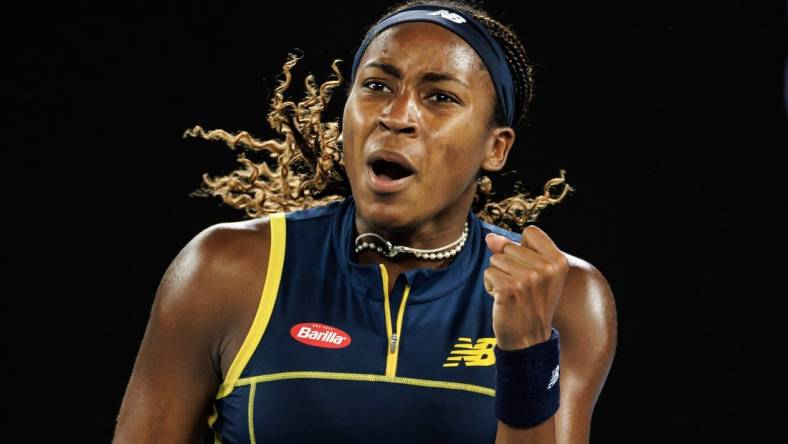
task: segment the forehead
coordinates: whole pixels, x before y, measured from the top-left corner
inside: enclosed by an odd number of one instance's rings
[[[392,63],[404,71],[422,69],[449,72],[458,76],[462,75],[469,79],[475,77],[487,75],[486,70],[479,56],[470,45],[454,33],[439,25],[427,22],[410,22],[396,25],[383,31],[374,38],[366,50],[360,62],[361,67],[372,61]]]

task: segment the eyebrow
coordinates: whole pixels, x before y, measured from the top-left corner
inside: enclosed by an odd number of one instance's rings
[[[429,72],[424,74],[421,80],[427,82],[439,82],[446,81],[455,82],[469,89],[471,88],[466,82],[450,74],[443,72]],[[396,66],[386,63],[376,62],[372,61],[364,66],[369,67],[377,68],[398,79],[402,78],[401,72],[399,70]]]

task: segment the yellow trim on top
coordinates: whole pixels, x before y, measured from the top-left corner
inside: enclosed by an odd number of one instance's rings
[[[208,424],[210,428],[213,428],[213,424],[214,424],[218,417],[218,412],[216,408],[216,404],[214,402],[212,405],[213,413],[209,416],[208,420]]]
[[[211,415],[209,416],[208,421],[209,428],[212,430],[214,438],[214,444],[222,444],[222,440],[221,437],[217,431],[213,429],[213,426],[216,421],[218,417],[218,412],[216,408],[216,404],[215,401],[212,405],[213,410]]]
[[[224,382],[220,385],[216,399],[221,399],[232,392],[241,373],[257,347],[265,331],[275,304],[281,279],[285,255],[286,239],[286,224],[285,213],[280,212],[270,215],[270,231],[271,235],[269,259],[264,286],[256,314],[252,324],[237,354],[231,364]]]
[[[213,444],[223,444],[222,439],[218,432],[212,427],[218,418],[218,412],[216,408],[216,404],[215,401],[212,405],[213,413],[209,416],[208,421],[209,427],[213,434],[214,439],[213,440]]]
[[[341,380],[369,382],[380,382],[401,384],[424,387],[465,391],[495,397],[495,389],[471,384],[415,378],[403,377],[391,377],[378,374],[346,373],[311,371],[293,371],[253,376],[239,379],[236,383],[237,387],[253,384],[292,379],[318,379]]]
[[[213,444],[222,444],[222,439],[218,432],[212,427],[216,421],[218,417],[218,412],[216,408],[216,404],[215,401],[212,405],[212,413],[208,419],[208,423],[209,427],[213,434],[214,439],[213,440]]]
[[[256,383],[252,383],[250,389],[248,405],[248,427],[250,439],[251,444],[256,444],[256,441],[254,429],[254,418],[253,414],[254,410],[254,405],[256,390]]]
[[[392,324],[390,310],[389,288],[388,281],[388,274],[385,265],[381,263],[379,265],[382,277],[384,298],[384,309],[386,328],[388,341],[387,344],[387,359],[385,376],[390,377],[395,377],[397,368],[399,346],[402,336],[402,325],[406,303],[411,288],[406,284],[398,312],[397,321],[397,341],[393,353],[390,349],[392,340]]]

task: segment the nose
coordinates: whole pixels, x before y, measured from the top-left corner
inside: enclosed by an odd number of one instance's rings
[[[411,136],[416,136],[418,127],[416,117],[418,112],[416,103],[411,93],[403,92],[392,97],[378,118],[378,122],[379,126],[386,130],[396,133],[402,133]]]

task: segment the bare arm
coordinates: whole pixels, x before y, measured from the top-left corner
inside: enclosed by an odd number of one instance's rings
[[[581,259],[569,257],[571,267],[553,322],[560,335],[560,407],[557,413],[546,421],[532,428],[516,428],[499,421],[496,444],[544,444],[548,443],[569,444],[584,444],[589,442],[592,413],[613,361],[617,340],[617,325],[615,304],[612,291],[606,279],[596,268]]]
[[[561,406],[555,416],[557,444],[583,444],[589,442],[592,413],[613,361],[617,342],[617,324],[615,303],[612,291],[607,281],[601,273],[589,263],[575,258],[576,263],[567,278],[567,290],[560,301],[554,323],[560,334],[560,374]]]
[[[171,263],[162,280],[155,297],[150,317],[119,412],[113,443],[190,443],[203,442],[210,432],[207,426],[207,420],[222,377],[220,366],[222,350],[238,299],[248,279],[246,256],[251,249],[258,255],[261,250],[250,248],[250,230],[239,230],[236,224],[218,224],[203,231],[190,241]]]

